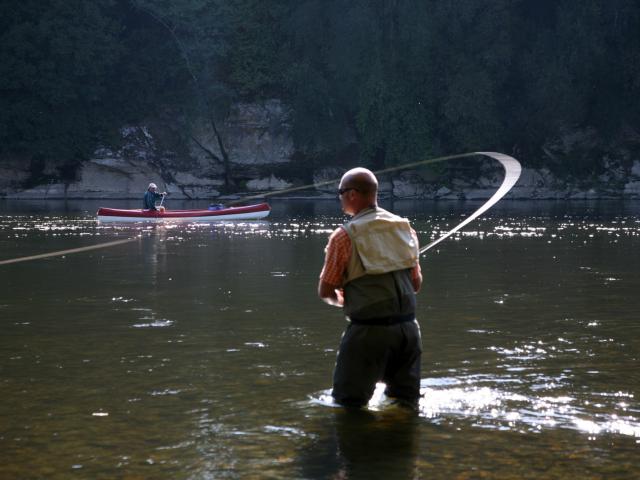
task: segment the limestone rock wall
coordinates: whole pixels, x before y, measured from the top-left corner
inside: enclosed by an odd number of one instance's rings
[[[217,126],[225,142],[224,147],[233,165],[240,174],[249,167],[280,164],[289,162],[294,152],[293,140],[290,133],[291,127],[289,121],[290,111],[278,100],[270,100],[260,103],[239,103],[232,107],[229,116],[221,126]],[[214,135],[212,125],[204,118],[194,127],[189,144],[190,155],[203,167],[211,169],[211,172],[219,174],[222,170],[221,163],[212,159],[212,155],[220,159],[224,156]]]
[[[27,161],[3,159],[0,163],[0,196],[16,198],[140,198],[150,182],[156,183],[161,191],[167,191],[175,199],[211,199],[222,196],[225,188],[220,146],[214,137],[211,124],[204,120],[197,123],[185,136],[188,140],[172,148],[160,130],[141,125],[123,126],[118,140],[98,147],[89,161],[83,163],[75,181],[66,183],[55,181],[29,188],[23,188],[30,175]],[[295,149],[291,133],[290,110],[277,99],[259,103],[235,105],[224,123],[219,126],[231,164],[232,184],[226,193],[282,190],[311,182],[318,184],[339,179],[343,172],[341,168],[312,162],[312,172],[305,168]],[[561,199],[640,198],[640,161],[630,150],[601,144],[594,130],[586,129],[568,133],[545,145],[541,151],[550,165],[569,157],[595,151],[602,152],[602,160],[587,181],[557,176],[548,168],[523,168],[522,176],[507,198],[518,199]],[[382,197],[452,200],[481,200],[491,197],[502,181],[502,169],[491,162],[474,166],[473,162],[468,166],[452,165],[453,171],[402,171],[380,178],[380,193]],[[335,196],[336,184],[320,185],[316,190],[305,190],[303,195],[329,198]],[[306,174],[300,175],[301,164]]]
[[[191,140],[188,145],[188,158],[178,158],[175,152],[160,148],[149,128],[145,126],[126,126],[121,129],[119,146],[105,145],[96,149],[91,159],[82,165],[75,182],[52,182],[21,190],[18,186],[29,177],[29,172],[23,168],[3,167],[0,171],[4,178],[11,179],[0,184],[0,194],[13,198],[140,198],[150,182],[156,183],[161,191],[167,191],[173,199],[218,198],[223,183],[223,163],[215,159],[223,157],[210,125],[204,119],[196,125],[190,134]],[[232,166],[232,177],[243,179],[248,190],[266,190],[281,189],[290,185],[289,181],[270,175],[265,176],[263,170],[269,166],[289,162],[294,150],[288,119],[289,112],[278,100],[272,100],[259,104],[239,104],[234,106],[229,117],[220,129]]]

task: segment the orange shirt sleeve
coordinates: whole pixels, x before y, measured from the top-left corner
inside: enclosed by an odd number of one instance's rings
[[[320,275],[320,279],[330,285],[338,287],[342,286],[345,272],[351,256],[352,248],[351,241],[345,230],[339,226],[331,235],[325,250],[325,261]]]

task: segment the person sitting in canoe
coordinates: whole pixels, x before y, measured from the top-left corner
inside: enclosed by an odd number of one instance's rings
[[[144,206],[142,208],[155,211],[159,209],[156,206],[156,200],[166,195],[166,192],[161,193],[157,193],[157,185],[154,183],[150,183],[147,191],[144,195],[144,201],[143,199]],[[163,206],[159,208],[164,209]]]

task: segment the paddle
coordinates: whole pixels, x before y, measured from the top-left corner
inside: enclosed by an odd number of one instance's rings
[[[160,195],[162,196],[161,201],[157,208],[157,210],[161,213],[163,213],[165,211],[165,207],[162,206],[164,199],[166,195],[166,192],[164,192]]]

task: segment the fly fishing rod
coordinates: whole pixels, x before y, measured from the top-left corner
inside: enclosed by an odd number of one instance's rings
[[[410,168],[460,159],[468,159],[480,156],[488,157],[499,162],[504,170],[504,179],[497,191],[478,209],[463,221],[438,238],[420,249],[421,255],[455,233],[474,220],[488,210],[507,194],[517,182],[521,174],[521,165],[515,158],[498,152],[472,152],[468,153],[445,156],[409,163],[372,172],[376,175],[380,175]],[[341,179],[335,179],[302,186],[258,194],[229,202],[228,206],[252,200],[265,198],[275,195],[281,195],[293,192],[315,188],[316,189],[339,183]]]
[[[504,169],[505,175],[501,185],[491,198],[462,222],[454,227],[443,235],[420,249],[421,255],[458,231],[492,207],[510,191],[520,177],[521,171],[521,165],[515,158],[496,152],[473,152],[461,154],[445,156],[405,164],[380,170],[372,173],[379,175],[401,170],[432,164],[461,159],[468,159],[479,156],[489,157],[499,162]],[[140,237],[108,242],[77,248],[5,260],[0,260],[1,265],[65,255],[114,246],[134,241]],[[267,192],[232,201],[228,205],[243,203],[250,200],[266,198],[275,195],[281,195],[291,192],[324,187],[338,183],[341,179],[335,179],[271,192]],[[164,199],[164,195],[161,204]]]

